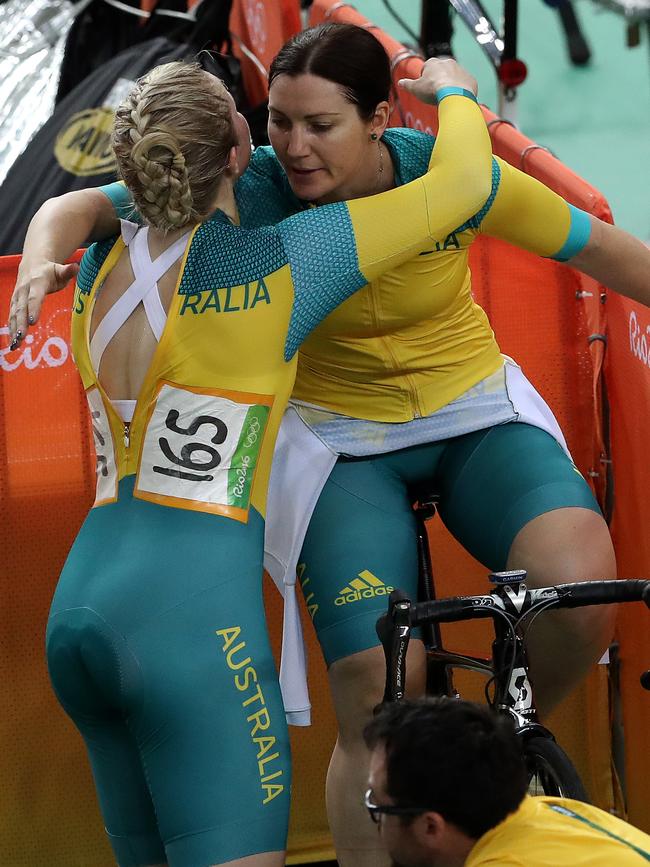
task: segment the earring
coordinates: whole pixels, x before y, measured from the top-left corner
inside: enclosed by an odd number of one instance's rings
[[[374,132],[370,134],[370,138],[372,142],[377,141],[378,137],[378,135]]]

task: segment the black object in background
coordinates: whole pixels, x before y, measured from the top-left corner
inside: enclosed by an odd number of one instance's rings
[[[205,0],[197,8],[196,21],[190,17],[184,19],[163,14],[165,10],[187,14],[187,0],[160,0],[148,19],[140,14],[139,0],[120,0],[124,5],[132,7],[132,12],[118,9],[103,0],[93,0],[76,18],[68,34],[60,75],[56,100],[57,104],[91,73],[123,51],[135,45],[163,36],[177,43],[192,42],[202,48],[207,40],[219,47],[229,43],[229,22],[232,0]]]
[[[78,84],[58,103],[53,114],[14,163],[0,188],[0,255],[21,253],[30,219],[47,199],[75,190],[111,183],[116,179],[116,165],[109,145],[115,109],[130,90],[130,83],[158,64],[171,60],[192,59],[202,49],[229,48],[228,15],[232,0],[203,0],[196,21],[181,21],[181,28],[174,29],[174,38],[159,37],[135,44],[106,61]],[[213,71],[224,81],[250,125],[254,145],[268,144],[266,129],[267,103],[251,106],[247,100],[242,84],[239,61],[231,55],[213,53]],[[132,18],[137,23],[139,19],[127,13],[116,12],[118,16]],[[101,4],[115,14],[115,9],[99,0]],[[186,37],[179,44],[177,37]]]
[[[116,104],[107,107],[106,102],[119,79],[123,79],[124,92],[117,100],[118,104],[126,94],[132,81],[162,62],[189,58],[195,54],[195,47],[188,44],[181,45],[161,37],[127,49],[95,71],[69,93],[12,166],[0,189],[0,255],[21,253],[27,228],[33,215],[48,198],[70,191],[110,183],[116,179],[116,170],[110,140]]]

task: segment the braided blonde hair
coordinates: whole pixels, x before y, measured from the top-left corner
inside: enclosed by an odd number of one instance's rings
[[[223,171],[227,165],[230,148],[238,144],[224,85],[214,77],[212,89],[206,82],[206,75],[197,64],[174,61],[157,67],[138,80],[130,94],[116,111],[112,143],[120,174],[132,194],[136,208],[145,220],[155,228],[164,232],[203,220],[210,214]]]

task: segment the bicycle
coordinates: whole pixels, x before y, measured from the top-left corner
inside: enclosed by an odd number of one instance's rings
[[[513,720],[517,735],[521,738],[529,775],[529,793],[589,800],[582,782],[570,759],[556,741],[551,731],[540,723],[534,701],[534,692],[530,681],[525,643],[527,632],[538,615],[547,610],[642,600],[650,609],[650,581],[638,580],[596,581],[563,584],[529,590],[525,584],[526,571],[520,570],[490,573],[488,578],[495,585],[489,594],[436,599],[425,521],[436,512],[437,497],[421,498],[417,509],[420,580],[419,594],[425,600],[413,603],[403,591],[396,589],[390,594],[388,612],[377,621],[377,630],[386,658],[386,683],[383,701],[399,700],[404,697],[406,680],[406,654],[413,626],[422,626],[427,656],[427,693],[459,698],[454,686],[452,670],[458,668],[482,673],[488,677],[485,692],[487,703],[495,712],[505,714]],[[495,634],[491,658],[482,658],[448,651],[441,645],[440,624],[468,620],[476,618],[493,618]],[[650,671],[641,676],[641,686],[650,690]]]
[[[452,9],[464,23],[494,69],[497,78],[499,103],[497,112],[504,121],[516,125],[516,103],[517,87],[523,83],[527,76],[527,67],[517,54],[518,0],[504,0],[502,32],[493,23],[480,0],[422,0],[419,36],[414,32],[392,6],[389,0],[383,0],[383,4],[389,13],[406,32],[419,52],[426,58],[434,56],[438,57],[453,56],[451,41],[453,28],[451,15]]]

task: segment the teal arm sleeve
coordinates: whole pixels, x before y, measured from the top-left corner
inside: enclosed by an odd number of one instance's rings
[[[115,211],[116,215],[120,219],[128,219],[137,222],[141,222],[140,216],[135,209],[131,195],[124,184],[119,182],[110,184],[99,187],[100,191],[106,195],[111,202]]]
[[[589,239],[591,232],[591,221],[589,215],[581,210],[567,202],[570,212],[571,219],[569,233],[566,240],[561,249],[554,254],[551,258],[561,262],[566,262],[581,251],[586,245]]]

